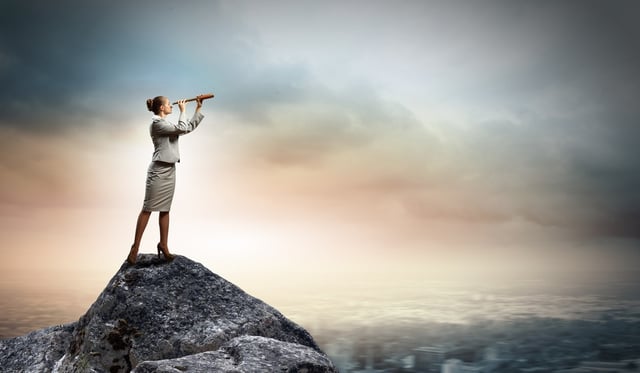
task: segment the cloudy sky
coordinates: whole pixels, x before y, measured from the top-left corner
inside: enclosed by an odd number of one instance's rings
[[[640,258],[640,54],[640,7],[634,1],[188,1],[33,2],[3,1],[0,6],[0,232],[3,280],[23,275],[79,281],[93,275],[102,286],[123,262],[133,238],[135,220],[143,201],[145,173],[153,148],[147,131],[151,119],[144,100],[161,94],[176,99],[212,91],[217,97],[204,103],[204,123],[181,141],[182,156],[171,218],[170,247],[249,289],[267,288],[291,278],[324,280],[369,276],[401,282],[405,278],[451,276],[456,278],[635,269]],[[143,239],[142,252],[153,252],[158,234],[155,214]]]

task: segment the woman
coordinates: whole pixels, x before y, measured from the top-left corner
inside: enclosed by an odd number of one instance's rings
[[[160,241],[157,246],[158,256],[162,253],[167,261],[173,260],[174,256],[169,252],[168,243],[169,214],[175,187],[175,163],[180,161],[178,141],[179,137],[194,130],[205,116],[200,112],[202,105],[202,100],[198,99],[195,113],[191,120],[187,121],[185,111],[185,100],[178,101],[180,112],[178,124],[173,124],[166,120],[166,116],[172,113],[172,106],[168,98],[162,96],[158,96],[153,99],[147,99],[147,108],[154,113],[150,129],[150,133],[154,146],[152,161],[148,168],[144,202],[137,220],[134,242],[126,261],[131,265],[136,263],[138,251],[142,237],[152,211],[159,211]]]

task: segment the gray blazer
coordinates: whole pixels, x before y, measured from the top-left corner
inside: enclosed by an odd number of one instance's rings
[[[152,161],[160,161],[170,163],[175,163],[180,161],[178,140],[180,136],[188,133],[194,130],[205,116],[199,112],[196,112],[190,121],[186,121],[186,115],[184,112],[180,114],[179,120],[177,125],[169,122],[155,114],[152,118],[152,122],[150,126],[150,133],[154,146],[154,151]]]

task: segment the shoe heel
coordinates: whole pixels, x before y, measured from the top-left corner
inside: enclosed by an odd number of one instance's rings
[[[162,249],[160,242],[159,244],[158,242],[157,248],[158,254],[159,259],[161,254],[161,252],[164,256],[166,261],[170,262],[174,259],[174,255],[171,254]]]

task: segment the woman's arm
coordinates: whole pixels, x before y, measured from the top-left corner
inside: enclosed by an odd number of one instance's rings
[[[194,130],[205,116],[201,113],[197,111],[190,120],[186,120],[186,115],[181,113],[178,124],[171,123],[164,119],[157,120],[152,123],[151,130],[152,135],[157,136],[163,136],[184,135]]]
[[[197,105],[196,110],[191,120],[186,120],[185,105],[184,99],[178,102],[180,113],[178,124],[173,124],[163,119],[156,121],[152,124],[152,135],[163,136],[182,135],[191,132],[197,127],[204,117],[204,116],[201,112],[202,100],[197,100]]]

